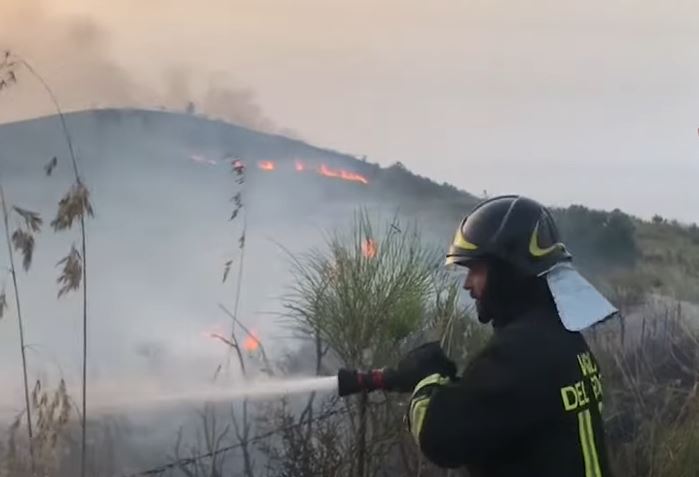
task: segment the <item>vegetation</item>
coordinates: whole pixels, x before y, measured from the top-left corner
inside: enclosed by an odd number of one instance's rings
[[[589,339],[605,373],[606,416],[609,433],[610,454],[618,475],[651,476],[689,476],[698,473],[696,454],[699,450],[698,429],[699,347],[698,324],[688,321],[680,305],[670,300],[654,301],[639,282],[626,282],[620,277],[614,284],[614,297],[624,313],[625,320],[614,320],[591,331]],[[360,286],[359,300],[363,303],[374,286],[372,261],[360,256],[362,240],[371,239],[370,226],[359,220],[350,242],[333,239],[329,244],[330,254],[311,253],[299,268],[304,273],[297,274],[297,283],[311,285],[297,288],[297,295],[306,306],[291,306],[307,337],[318,333],[331,353],[336,353],[342,363],[362,367],[390,365],[393,358],[382,353],[358,353],[362,348],[350,353],[343,349],[347,334],[361,330],[362,319],[349,319],[334,306],[325,312],[324,301],[337,302],[337,297],[352,296],[348,303],[354,303],[358,296],[348,292],[363,280],[336,270],[335,263],[350,259],[371,286]],[[431,274],[430,287],[413,289],[412,298],[408,301],[421,318],[409,322],[408,328],[392,326],[390,317],[372,321],[377,342],[366,343],[369,350],[382,350],[387,336],[393,348],[399,350],[409,336],[418,335],[427,328],[437,330],[445,348],[463,366],[487,340],[488,332],[469,318],[456,299],[455,286],[438,275],[427,255],[411,252],[388,261],[399,270],[419,256],[426,268],[412,263],[410,267],[418,277],[421,270]],[[384,446],[369,445],[376,454],[366,457],[365,474],[356,474],[346,467],[333,475],[378,475],[381,471],[394,475],[449,475],[446,471],[436,469],[415,458],[411,443],[402,429],[389,436],[372,434],[373,426],[392,424],[402,428],[399,420],[380,421],[374,417],[366,428],[351,424],[338,435],[328,436],[328,427],[323,427],[323,451],[318,455],[327,456],[327,443],[342,441],[349,434],[363,430],[373,439],[379,439]],[[391,396],[372,397],[370,404],[377,406],[390,402],[389,410],[401,409],[402,399]],[[333,456],[359,456],[355,447],[345,443]],[[296,453],[293,439],[288,439],[286,446],[289,464]],[[629,231],[629,222],[618,216],[610,223],[619,225],[622,230]],[[386,251],[390,258],[392,246],[406,238],[389,237]],[[362,398],[358,397],[352,409],[361,417]],[[413,251],[420,249],[418,241],[400,247]],[[350,423],[357,417],[350,413],[347,418]],[[398,274],[391,279],[401,284]],[[411,317],[411,313],[404,309],[403,316]]]
[[[38,81],[50,99],[60,120],[61,130],[67,145],[74,182],[59,202],[56,214],[50,225],[57,232],[70,230],[76,222],[80,229],[80,250],[73,244],[67,255],[58,261],[58,265],[62,266],[62,271],[57,280],[59,287],[58,294],[59,298],[69,292],[78,290],[82,284],[82,336],[83,340],[82,361],[81,457],[80,475],[84,477],[86,470],[87,436],[87,324],[88,320],[87,305],[87,266],[86,231],[85,220],[94,215],[87,187],[79,172],[78,163],[71,135],[57,97],[41,75],[23,58],[9,51],[4,51],[0,67],[0,89],[4,89],[16,84],[18,69],[23,68]],[[12,210],[24,219],[25,225],[16,229],[12,236],[13,246],[23,254],[23,266],[27,271],[30,266],[35,243],[34,234],[39,231],[42,221],[38,214],[15,206]],[[28,380],[22,319],[18,288],[12,250],[9,250],[10,267],[15,293],[20,335],[20,346],[22,355],[28,434],[28,445],[33,464],[33,446],[31,411],[28,398]],[[9,241],[8,210],[2,190],[0,190],[5,231]],[[44,168],[47,176],[51,176],[58,162],[55,155]]]
[[[9,430],[5,453],[1,461],[0,470],[0,476],[6,476],[57,475],[63,455],[66,435],[66,431],[72,411],[69,397],[66,390],[65,382],[61,381],[55,391],[44,390],[38,380],[31,394],[31,403],[27,411],[16,417]],[[30,437],[26,441],[19,436],[19,430],[22,420],[31,421],[27,417],[31,415],[29,411],[36,416],[36,434]]]
[[[350,233],[338,233],[329,240],[327,251],[316,250],[294,264],[296,283],[293,293],[286,302],[294,328],[301,336],[314,337],[323,349],[322,355],[332,354],[342,366],[359,369],[370,369],[394,363],[405,349],[406,340],[424,324],[422,320],[434,292],[432,276],[435,268],[434,256],[422,247],[415,232],[408,228],[404,230],[395,222],[388,224],[382,233],[376,234],[366,214],[360,212]],[[388,397],[378,399],[364,395],[346,403],[350,406],[344,433],[333,437],[344,450],[343,459],[339,464],[340,475],[375,475],[382,467],[382,459],[400,439],[402,415],[395,399]]]
[[[617,475],[687,477],[696,475],[699,470],[698,452],[699,407],[699,336],[696,322],[687,321],[680,304],[658,301],[646,303],[642,312],[627,315],[626,332],[620,330],[620,323],[609,323],[591,335],[590,340],[605,375],[605,413],[610,453]]]
[[[309,340],[306,350],[315,353],[315,370],[318,374],[331,373],[340,366],[367,368],[394,364],[397,356],[417,342],[437,337],[461,369],[489,338],[488,329],[476,323],[457,300],[457,286],[435,266],[434,255],[424,248],[415,232],[395,232],[397,223],[388,223],[378,234],[365,214],[358,214],[350,234],[344,231],[330,237],[325,248],[294,258],[295,286],[286,300],[290,323],[301,339]],[[600,362],[605,376],[605,409],[610,457],[618,475],[675,477],[694,476],[697,472],[699,413],[699,324],[688,319],[682,305],[670,299],[658,299],[646,293],[643,284],[618,276],[610,292],[625,316],[593,328],[587,337]],[[465,474],[436,468],[421,458],[404,426],[405,397],[376,393],[345,398],[312,396],[304,403],[288,399],[259,406],[256,433],[251,439],[264,457],[252,475],[310,476],[315,475],[353,476],[396,475],[453,476]],[[211,469],[197,459],[198,471],[193,476],[209,475]],[[376,254],[366,253],[372,240]],[[217,475],[225,475],[225,467],[219,466]],[[211,422],[202,429],[212,429]],[[228,463],[235,468],[234,458]]]
[[[14,256],[15,251],[22,253],[22,265],[25,271],[29,270],[34,252],[35,236],[40,230],[43,221],[37,213],[15,206],[10,207],[7,203],[3,187],[0,183],[0,202],[6,242],[8,248],[9,270],[12,280],[18,325],[25,403],[26,422],[28,441],[28,449],[30,457],[30,466],[34,469],[34,452],[32,410],[30,404],[29,392],[28,369],[26,353],[26,344],[20,294]],[[15,218],[19,218],[19,224],[10,238],[10,210],[14,211]],[[0,294],[0,318],[2,318],[4,310],[7,306],[6,291],[2,290]]]

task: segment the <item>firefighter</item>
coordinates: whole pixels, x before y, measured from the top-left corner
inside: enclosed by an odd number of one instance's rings
[[[473,476],[496,477],[514,476],[521,477],[611,477],[602,420],[603,388],[600,369],[580,331],[615,314],[615,308],[581,276],[572,265],[570,254],[561,240],[550,212],[536,201],[521,196],[501,196],[482,202],[460,224],[446,258],[447,264],[465,267],[468,271],[464,287],[475,301],[479,321],[492,324],[494,334],[486,346],[468,365],[459,379],[455,377],[455,367],[438,346],[430,343],[412,351],[401,360],[397,368],[403,384],[413,388],[408,415],[410,430],[424,455],[437,466],[451,468],[466,466]]]

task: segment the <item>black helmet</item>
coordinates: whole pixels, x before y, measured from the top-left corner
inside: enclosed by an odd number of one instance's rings
[[[462,221],[447,255],[446,263],[467,266],[470,262],[494,257],[511,265],[525,276],[541,276],[558,263],[571,260],[572,256],[561,241],[556,225],[550,212],[541,204],[533,200],[517,195],[507,195],[493,198],[482,202]]]

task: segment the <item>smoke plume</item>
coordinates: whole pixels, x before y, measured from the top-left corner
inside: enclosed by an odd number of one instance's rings
[[[0,50],[8,50],[28,61],[44,78],[54,91],[65,111],[96,108],[117,107],[163,108],[202,114],[266,132],[280,132],[279,128],[265,116],[257,103],[253,89],[232,87],[235,81],[227,76],[196,71],[185,63],[162,68],[160,83],[150,83],[136,72],[122,67],[112,54],[109,33],[91,18],[58,16],[50,11],[41,0],[24,0],[20,2],[0,0]],[[37,82],[25,71],[20,68],[17,72],[18,84],[0,95],[0,123],[55,113],[51,104]],[[194,83],[207,85],[202,88],[194,88]]]

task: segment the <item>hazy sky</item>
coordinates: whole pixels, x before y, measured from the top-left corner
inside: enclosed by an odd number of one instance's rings
[[[699,193],[695,185],[699,172],[699,4],[695,1],[595,0],[581,1],[331,0],[123,0],[119,2],[78,0],[0,0],[0,41],[31,58],[46,75],[68,107],[111,104],[174,105],[191,96],[207,111],[269,129],[289,128],[308,142],[367,156],[384,166],[400,160],[413,171],[476,193],[522,192],[553,204],[581,203],[608,209],[616,207],[647,217],[655,213],[699,222]],[[0,120],[40,113],[36,89],[24,91],[25,100],[0,97]],[[232,117],[227,111],[234,102],[241,107]]]

